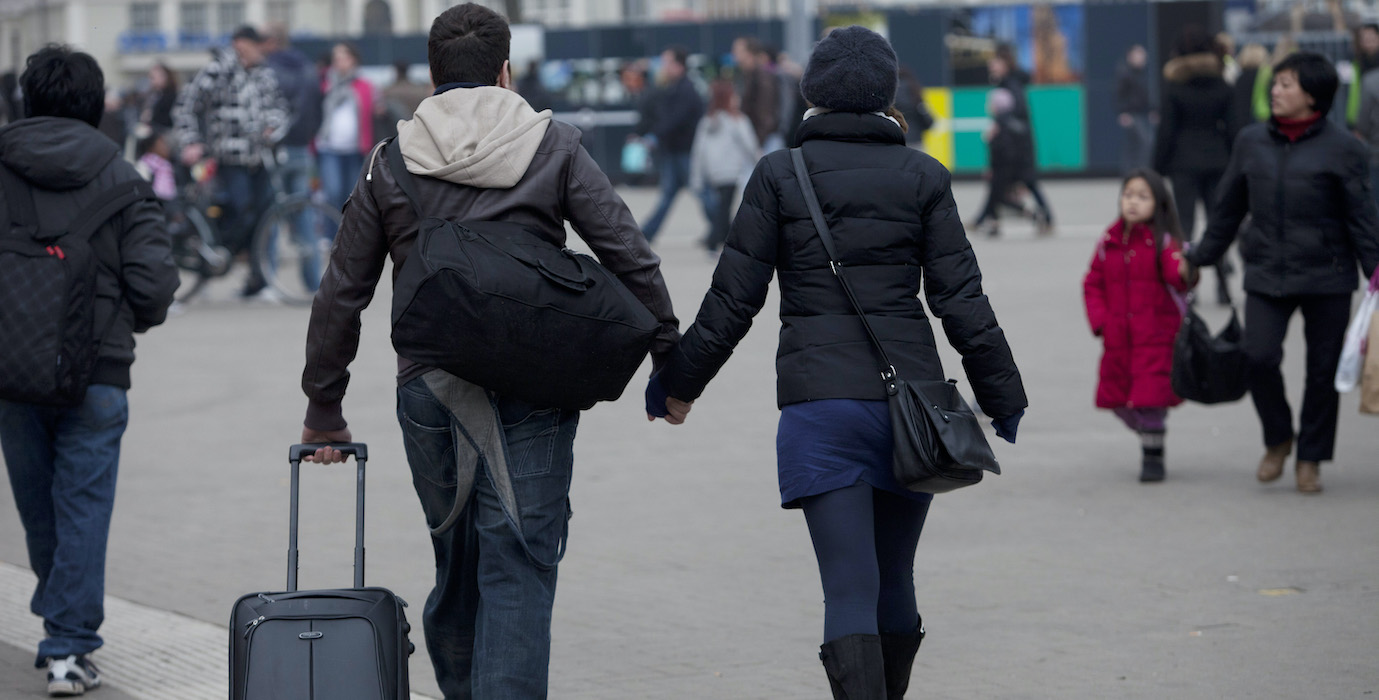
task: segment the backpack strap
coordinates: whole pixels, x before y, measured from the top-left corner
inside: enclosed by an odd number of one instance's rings
[[[420,198],[416,189],[416,181],[413,175],[408,171],[399,145],[396,139],[391,139],[387,145],[387,158],[391,172],[396,182],[412,206],[417,215],[419,220],[427,217],[420,204]]]
[[[6,166],[0,163],[0,188],[3,188],[7,207],[8,231],[0,232],[1,236],[13,230],[19,237],[32,238],[38,231],[37,214],[33,199],[33,187]]]
[[[63,238],[70,237],[87,242],[95,232],[111,218],[136,202],[146,200],[158,200],[149,183],[142,179],[135,179],[114,186],[104,191],[78,213],[64,231],[53,233],[39,233],[34,237],[41,242],[51,242]]]

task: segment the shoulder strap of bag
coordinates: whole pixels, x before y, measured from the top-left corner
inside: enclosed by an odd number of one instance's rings
[[[896,371],[885,350],[869,323],[866,315],[856,298],[845,276],[842,264],[838,259],[835,243],[818,201],[814,187],[806,166],[801,148],[796,147],[790,150],[796,176],[815,227],[829,256],[831,270],[839,280],[846,295],[860,318],[871,341],[880,355],[883,364],[882,371],[883,380],[888,381],[896,377]]]
[[[387,155],[390,171],[399,187],[403,192],[416,213],[419,219],[425,219],[426,215],[420,204],[420,198],[416,189],[416,181],[407,168],[398,142],[395,138],[390,140],[385,147],[388,151]]]
[[[38,240],[46,242],[69,237],[86,241],[103,225],[114,216],[136,202],[146,200],[158,200],[149,182],[142,179],[136,179],[119,184],[104,192],[79,212],[65,230],[54,233],[39,233]]]

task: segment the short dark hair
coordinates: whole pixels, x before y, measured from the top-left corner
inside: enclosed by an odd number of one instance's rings
[[[88,54],[75,51],[66,45],[51,44],[29,56],[20,82],[24,98],[24,116],[29,117],[60,117],[81,120],[95,127],[99,125],[104,112],[105,90],[103,72],[94,58]]]
[[[1273,70],[1275,76],[1284,71],[1291,71],[1297,76],[1298,84],[1303,91],[1313,98],[1315,111],[1323,115],[1328,114],[1334,101],[1339,84],[1337,71],[1330,61],[1322,55],[1312,52],[1295,52],[1278,63]]]
[[[495,85],[510,52],[511,32],[506,20],[491,9],[472,3],[464,3],[450,8],[437,17],[433,23],[428,38],[428,60],[433,79],[437,85],[460,82]]]
[[[686,47],[679,45],[672,45],[667,47],[664,51],[669,52],[676,63],[682,67],[687,67],[688,51]]]

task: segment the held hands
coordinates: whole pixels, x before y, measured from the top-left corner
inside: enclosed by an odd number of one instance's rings
[[[327,431],[314,430],[304,427],[302,433],[301,440],[302,444],[325,443],[348,443],[353,441],[350,431],[346,429]],[[304,456],[304,461],[328,464],[345,461],[345,457],[340,450],[331,448],[321,448],[313,455]]]
[[[693,402],[687,402],[668,396],[658,373],[653,375],[648,384],[645,394],[645,405],[648,421],[653,421],[657,418],[662,418],[672,425],[678,425],[683,424],[691,409]]]
[[[1180,276],[1189,288],[1195,287],[1199,280],[1200,274],[1199,269],[1195,266],[1185,257],[1179,259],[1179,272]]]

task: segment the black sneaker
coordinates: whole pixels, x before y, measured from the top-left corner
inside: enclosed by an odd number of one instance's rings
[[[88,655],[71,655],[64,658],[48,658],[48,695],[55,697],[69,697],[83,695],[86,691],[100,686],[101,682],[98,670]]]

